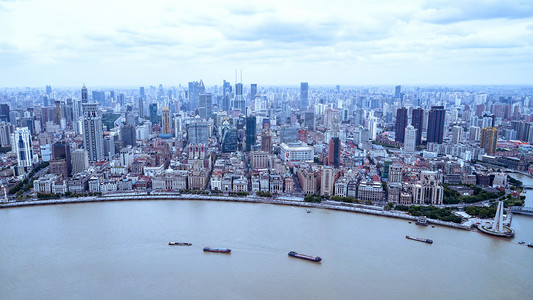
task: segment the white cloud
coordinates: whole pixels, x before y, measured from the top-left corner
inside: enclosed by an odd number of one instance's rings
[[[533,73],[533,6],[526,1],[477,1],[473,6],[461,1],[377,1],[373,2],[344,0],[320,1],[170,1],[113,1],[26,0],[22,1],[0,1],[0,64],[3,68],[0,78],[0,86],[29,85],[77,85],[81,82],[96,85],[134,85],[142,83],[157,83],[176,84],[203,77],[206,83],[217,84],[223,79],[231,79],[235,68],[244,70],[244,79],[264,84],[288,84],[306,81],[317,84],[468,83],[532,83]],[[498,76],[491,76],[490,70],[498,70]]]

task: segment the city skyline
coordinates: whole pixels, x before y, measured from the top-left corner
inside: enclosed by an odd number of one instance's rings
[[[159,1],[146,6],[134,3],[126,6],[121,2],[98,2],[87,5],[74,2],[29,0],[0,2],[0,27],[10,29],[0,33],[0,61],[4,67],[0,81],[2,87],[55,85],[60,86],[78,86],[82,81],[92,86],[121,86],[151,82],[172,85],[186,82],[192,78],[200,78],[209,83],[218,83],[222,78],[233,81],[235,70],[243,70],[243,82],[255,82],[267,85],[308,82],[312,85],[391,85],[454,85],[531,84],[533,60],[533,5],[525,1],[477,1],[474,5],[457,1],[417,1],[407,4],[391,0],[381,4],[344,1],[324,4],[298,1],[290,3],[278,1],[267,3],[223,2],[191,3],[177,7],[173,2]]]

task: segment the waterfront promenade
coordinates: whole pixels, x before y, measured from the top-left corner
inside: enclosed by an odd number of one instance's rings
[[[112,201],[139,201],[162,200],[189,200],[212,201],[223,201],[236,202],[257,203],[293,206],[312,208],[328,209],[342,211],[368,214],[403,219],[411,221],[416,221],[417,217],[409,215],[403,212],[385,210],[381,207],[367,205],[338,203],[331,201],[325,201],[322,203],[315,203],[305,202],[294,197],[280,198],[276,199],[272,198],[249,196],[244,197],[230,196],[222,196],[202,195],[188,194],[166,193],[146,194],[129,193],[125,194],[110,194],[101,196],[39,200],[35,200],[20,202],[8,202],[0,203],[0,208],[5,208],[40,205],[50,205],[76,203],[82,203]],[[466,230],[470,230],[470,226],[449,222],[432,219],[428,219],[429,223],[449,227]]]

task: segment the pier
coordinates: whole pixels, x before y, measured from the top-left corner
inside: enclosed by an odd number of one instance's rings
[[[515,206],[511,208],[511,212],[514,214],[519,214],[533,216],[533,207],[527,207]]]

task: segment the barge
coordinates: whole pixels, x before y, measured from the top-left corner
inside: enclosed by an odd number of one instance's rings
[[[322,258],[318,256],[311,256],[303,254],[298,253],[294,251],[290,251],[288,254],[289,256],[302,259],[311,261],[316,262],[321,262],[322,260]]]
[[[172,246],[190,246],[193,244],[191,243],[174,242],[169,242],[168,244]]]
[[[223,253],[229,254],[231,253],[231,249],[223,248],[216,248],[204,247],[203,250],[205,252]]]
[[[434,243],[433,242],[431,239],[427,239],[415,237],[413,237],[406,235],[406,238],[412,240],[418,241],[420,242],[424,242],[430,244]]]

